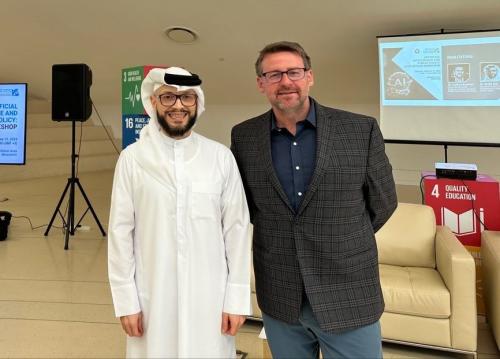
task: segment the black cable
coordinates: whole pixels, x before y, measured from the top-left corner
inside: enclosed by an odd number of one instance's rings
[[[92,105],[99,119],[102,126],[106,133],[108,138],[112,144],[117,154],[120,154],[120,152],[116,146],[112,138],[107,130],[97,109],[97,108],[92,100]]]
[[[475,198],[474,200],[475,194],[471,192],[469,188],[463,179],[461,181],[466,188],[468,192],[471,196],[471,203],[473,212],[476,217],[484,228],[484,230],[488,230],[488,229],[481,219],[479,215],[477,213],[475,207]]]
[[[67,214],[69,207],[69,196],[68,199],[66,203],[66,207],[64,212],[62,215],[60,211],[59,212],[60,216],[62,217],[63,225],[61,228],[62,233],[63,235],[65,234],[64,229],[69,230],[69,222],[68,224],[65,220],[67,216]]]
[[[421,176],[419,187],[421,195],[421,204],[425,204],[424,201],[423,183],[423,180],[427,177],[435,177],[435,175],[423,175],[425,176]]]
[[[48,226],[48,224],[41,225],[34,227],[29,217],[25,216],[12,216],[12,218],[23,218],[28,220],[28,221],[30,225],[32,231],[33,230],[44,227]],[[64,228],[62,227],[54,226],[52,227],[59,228]]]

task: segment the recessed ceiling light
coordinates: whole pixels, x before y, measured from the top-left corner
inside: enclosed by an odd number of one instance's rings
[[[174,27],[170,27],[165,30],[165,33],[168,38],[175,42],[183,44],[190,44],[195,42],[198,38],[198,34],[193,30],[185,27],[175,26]]]

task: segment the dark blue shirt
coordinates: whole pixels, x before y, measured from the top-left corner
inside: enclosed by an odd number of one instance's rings
[[[316,142],[316,119],[314,103],[310,100],[310,110],[305,120],[297,122],[296,127],[296,135],[294,136],[285,128],[281,128],[277,127],[274,115],[272,115],[271,132],[271,146],[273,165],[279,180],[293,208],[297,210],[308,188],[315,166]]]

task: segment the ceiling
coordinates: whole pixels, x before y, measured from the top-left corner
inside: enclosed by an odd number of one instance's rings
[[[313,94],[325,103],[378,103],[377,35],[384,35],[434,32],[443,29],[450,31],[474,30],[500,28],[500,0],[383,0],[379,1],[357,0],[285,0],[187,0],[183,1],[159,0],[140,1],[124,0],[2,0],[0,43],[0,82],[28,82],[31,98],[51,101],[51,65],[58,63],[87,63],[93,71],[92,99],[98,105],[121,105],[121,69],[141,65],[174,65],[183,67],[202,76],[208,104],[255,104],[264,101],[256,89],[253,65],[260,49],[268,43],[281,40],[297,41],[302,44],[311,57],[315,78]],[[195,30],[199,35],[199,41],[189,45],[174,43],[165,36],[164,31],[169,26],[184,26]]]

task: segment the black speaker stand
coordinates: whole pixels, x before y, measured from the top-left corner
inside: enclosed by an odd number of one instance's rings
[[[65,244],[64,249],[67,250],[69,242],[69,234],[74,235],[76,229],[80,224],[86,214],[90,210],[103,236],[107,236],[89,200],[80,182],[78,177],[76,177],[75,164],[78,155],[75,154],[75,120],[72,120],[72,144],[71,167],[71,175],[60,198],[55,210],[44,234],[47,237],[57,213],[62,217],[65,230]],[[80,219],[75,226],[75,185],[78,187],[88,207],[87,208]],[[60,207],[67,193],[69,188],[69,199],[67,213],[67,219],[65,220],[63,215],[60,210]]]

